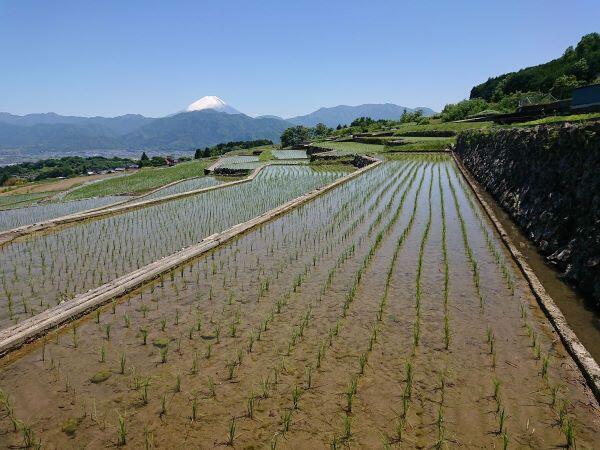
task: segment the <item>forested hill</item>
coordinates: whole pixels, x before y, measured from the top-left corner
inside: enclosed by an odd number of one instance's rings
[[[489,79],[485,82],[472,88],[470,98],[482,98],[489,102],[498,101],[510,94],[517,92],[535,92],[550,93],[558,98],[564,97],[564,93],[569,93],[573,88],[600,80],[600,33],[592,33],[582,37],[580,41],[575,48],[569,46],[561,57],[546,63],[522,69],[518,71],[505,74]]]

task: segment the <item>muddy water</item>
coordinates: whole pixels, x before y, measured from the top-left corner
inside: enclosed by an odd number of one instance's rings
[[[30,346],[2,361],[0,386],[8,397],[13,417],[26,423],[46,448],[103,447],[115,445],[124,438],[127,447],[210,448],[231,443],[237,448],[327,448],[332,442],[357,448],[380,448],[384,443],[403,448],[422,448],[440,445],[499,449],[507,438],[510,448],[561,446],[566,438],[557,421],[563,403],[566,413],[563,423],[573,422],[579,447],[593,447],[599,436],[599,407],[519,275],[486,222],[477,220],[481,211],[471,205],[450,159],[435,157],[407,157],[383,165],[142,288],[44,341]],[[22,433],[14,432],[11,418],[0,416],[0,443],[6,446],[22,443]],[[448,318],[451,343],[445,348],[444,321]],[[542,358],[550,354],[547,376],[541,376]],[[357,387],[349,408],[347,391],[354,381]],[[498,434],[500,412],[506,412],[502,432]],[[493,397],[493,380],[500,381],[498,395]],[[494,349],[490,353],[488,333],[493,335]],[[119,436],[119,414],[125,431]],[[552,388],[557,387],[556,400],[552,403]]]

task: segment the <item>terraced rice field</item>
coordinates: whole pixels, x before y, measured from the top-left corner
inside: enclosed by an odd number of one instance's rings
[[[131,211],[122,214],[75,224],[46,234],[21,239],[0,248],[0,263],[2,267],[0,297],[0,329],[8,325],[105,283],[197,242],[208,236],[254,217],[306,192],[328,183],[345,174],[336,170],[315,171],[305,166],[275,166],[266,168],[251,182]]]
[[[129,448],[208,448],[224,446],[239,448],[430,448],[434,447],[505,448],[595,447],[600,440],[600,414],[595,399],[488,222],[449,158],[439,155],[402,157],[377,167],[298,208],[165,275],[92,314],[2,360],[0,376],[0,443],[7,447],[40,442],[47,448],[100,448],[120,445]],[[98,221],[63,231],[72,235],[42,237],[4,250],[19,269],[4,277],[16,294],[28,291],[27,266],[55,292],[52,275],[94,266],[109,278],[109,267],[130,268],[125,262],[157,256],[181,244],[180,236],[202,236],[195,229],[221,215],[241,220],[236,213],[245,206],[253,214],[290,196],[292,184],[313,185],[272,169],[264,172],[265,181],[225,199],[227,189],[215,191],[214,209],[203,209],[205,195],[181,204],[182,217],[170,212],[174,207],[132,217],[123,223]],[[69,247],[73,266],[59,257],[40,266],[40,254],[60,255]],[[57,277],[61,289],[82,289],[75,279]],[[160,225],[166,216],[174,226]],[[108,247],[94,248],[105,239]]]
[[[334,150],[340,155],[349,154],[366,154],[364,153],[373,154],[378,153],[384,151],[384,146],[377,144],[367,144],[355,142],[345,142],[323,141],[316,144],[320,147],[329,149]]]
[[[259,156],[249,156],[239,155],[237,156],[231,156],[225,157],[221,159],[218,167],[233,169],[254,169],[264,164],[259,161]]]
[[[307,155],[305,150],[272,150],[271,153],[275,159],[306,159]]]
[[[43,203],[36,205],[10,209],[0,211],[0,231],[5,231],[14,228],[39,222],[71,214],[108,205],[126,200],[130,198],[126,196],[109,196],[72,201],[67,201]]]
[[[177,184],[160,189],[153,193],[142,198],[143,200],[147,200],[185,192],[215,186],[221,183],[222,181],[215,177],[209,176],[202,176],[204,177],[195,178],[176,183]]]
[[[51,193],[45,192],[41,192],[37,193],[31,193],[8,195],[0,195],[0,210],[4,210],[14,208],[18,208],[29,205],[34,202],[41,200],[51,195]]]

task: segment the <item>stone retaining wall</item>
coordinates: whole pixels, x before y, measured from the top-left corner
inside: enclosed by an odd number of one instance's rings
[[[477,180],[496,200],[537,246],[548,262],[560,270],[565,280],[575,285],[592,301],[596,308],[600,308],[600,121],[583,124],[469,131],[459,134],[456,146],[456,154]]]

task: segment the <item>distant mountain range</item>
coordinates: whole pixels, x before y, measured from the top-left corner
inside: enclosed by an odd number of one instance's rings
[[[286,119],[295,125],[314,126],[318,123],[323,123],[329,127],[334,127],[338,125],[350,124],[354,120],[359,117],[370,117],[376,120],[383,119],[394,120],[398,120],[404,111],[411,112],[417,110],[421,110],[425,116],[433,115],[434,111],[429,108],[422,107],[416,108],[410,108],[394,104],[387,103],[383,104],[366,104],[355,106],[340,105],[335,107],[321,108],[316,111],[306,115]]]
[[[253,118],[238,111],[216,96],[206,96],[190,104],[184,112],[160,118],[151,118],[136,114],[129,114],[112,118],[64,116],[53,113],[31,114],[21,116],[0,112],[0,164],[10,162],[15,154],[30,159],[37,157],[58,156],[62,154],[90,154],[127,154],[145,151],[181,153],[227,141],[270,139],[277,142],[285,129],[294,125],[313,126],[320,122],[332,127],[341,124],[348,124],[358,117],[367,116],[377,119],[398,119],[404,110],[413,111],[413,109],[391,104],[376,104],[322,108],[310,114],[286,119],[267,115]],[[428,108],[421,108],[427,116],[434,112]],[[11,158],[2,157],[11,154]]]

